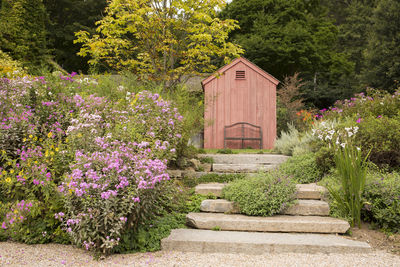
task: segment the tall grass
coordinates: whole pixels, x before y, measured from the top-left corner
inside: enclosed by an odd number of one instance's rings
[[[327,187],[332,197],[337,201],[339,210],[341,211],[343,215],[350,215],[350,223],[353,228],[356,224],[361,229],[361,209],[363,205],[362,194],[363,196],[366,181],[367,169],[366,162],[368,155],[363,158],[360,149],[350,145],[346,145],[343,147],[339,147],[336,152],[335,157],[336,168],[340,178],[340,186],[339,191],[328,185]]]

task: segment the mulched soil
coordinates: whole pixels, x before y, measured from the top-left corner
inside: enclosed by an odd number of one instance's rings
[[[367,223],[363,223],[361,229],[356,227],[351,229],[351,234],[348,238],[359,241],[364,241],[371,245],[371,247],[377,250],[383,250],[400,256],[400,234],[395,234],[389,235],[384,233],[380,231],[371,229],[371,225]]]

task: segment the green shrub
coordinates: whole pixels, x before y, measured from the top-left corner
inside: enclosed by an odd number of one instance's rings
[[[365,188],[364,196],[366,203],[363,212],[364,220],[372,222],[378,227],[390,232],[400,232],[400,174],[396,173],[386,174],[374,173],[368,175],[368,181]]]
[[[131,228],[126,232],[122,235],[121,239],[120,244],[113,249],[113,253],[121,253],[144,252],[157,251],[161,249],[161,240],[169,235],[172,229],[185,228],[186,218],[186,214],[173,212],[158,217],[151,221],[147,221],[145,225],[141,225],[136,229]]]
[[[321,146],[315,154],[315,159],[317,168],[319,169],[322,174],[326,174],[330,172],[331,169],[335,167],[334,158],[334,149],[331,147],[325,146]]]
[[[373,117],[366,117],[359,125],[359,133],[356,139],[357,144],[367,150],[371,149],[370,155],[369,159],[379,166],[389,166],[393,168],[399,168],[400,164],[400,115],[391,118],[384,116],[379,118]]]
[[[308,154],[297,155],[293,156],[279,166],[279,171],[289,176],[293,176],[294,180],[298,183],[312,183],[317,182],[321,179],[323,174],[317,165],[316,161],[316,157],[314,153],[306,153]]]
[[[211,182],[218,183],[225,183],[233,181],[238,179],[242,179],[246,177],[246,175],[237,173],[231,174],[221,174],[221,175],[213,173],[209,173],[209,174],[202,175],[202,176],[198,178],[192,177],[186,177],[183,179],[183,183],[187,186],[189,187],[193,187],[201,183],[213,183]]]
[[[228,200],[233,201],[239,205],[241,213],[249,215],[266,216],[270,216],[278,213],[288,207],[293,203],[296,189],[295,184],[290,177],[284,175],[276,171],[273,171],[265,173],[261,173],[257,176],[252,178],[235,180],[223,189],[223,197]]]

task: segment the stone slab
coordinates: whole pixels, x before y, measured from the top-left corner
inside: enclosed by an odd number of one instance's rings
[[[245,232],[218,231],[191,229],[173,229],[170,236],[161,240],[161,246],[164,251],[178,251],[189,252],[212,253],[235,253],[252,254],[285,253],[293,252],[296,253],[366,253],[372,250],[370,246],[366,243],[347,239],[336,235],[316,234],[265,233]]]
[[[217,172],[234,173],[248,173],[262,171],[267,171],[277,167],[277,164],[267,164],[269,163],[263,164],[238,164],[218,163],[214,163],[213,166],[213,171]]]
[[[319,186],[315,183],[310,183],[312,184],[298,184],[296,185],[297,189],[297,199],[323,199],[327,193],[327,191],[325,187]]]
[[[200,184],[195,187],[195,192],[196,194],[207,195],[213,195],[217,197],[221,197],[223,186],[224,188],[226,184],[220,183],[207,183],[205,184]]]
[[[347,221],[341,220],[336,218],[315,216],[296,216],[282,215],[267,217],[250,216],[235,214],[211,213],[189,213],[186,217],[188,225],[194,228],[211,230],[217,228],[228,231],[240,231],[263,232],[288,232],[311,233],[345,233],[350,227]]]
[[[284,211],[280,214],[286,215],[309,216],[329,216],[329,204],[323,201],[317,200],[298,200],[295,204]],[[223,199],[208,199],[201,202],[200,210],[204,212],[221,213],[229,213],[231,214],[240,213],[237,205],[233,202]]]
[[[203,154],[198,157],[210,157],[214,159],[214,163],[221,164],[279,164],[285,162],[289,157],[284,155],[276,154]]]
[[[223,213],[239,213],[239,209],[237,205],[236,206],[234,202],[228,201],[224,199],[206,199],[208,200],[203,200],[200,206],[200,210],[204,212]]]
[[[328,203],[324,201],[318,200],[297,200],[295,204],[284,211],[283,210],[282,214],[287,215],[314,216],[329,216],[330,209]]]
[[[199,178],[205,175],[211,174],[214,175],[219,175],[217,176],[224,175],[230,175],[233,173],[217,172],[196,172],[195,175],[196,178]],[[257,175],[257,173],[240,173],[246,175],[246,177],[253,177]]]

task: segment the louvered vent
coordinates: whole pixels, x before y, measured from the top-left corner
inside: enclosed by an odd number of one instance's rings
[[[236,72],[236,79],[240,79],[241,80],[245,79],[245,71],[239,70],[237,71]]]

